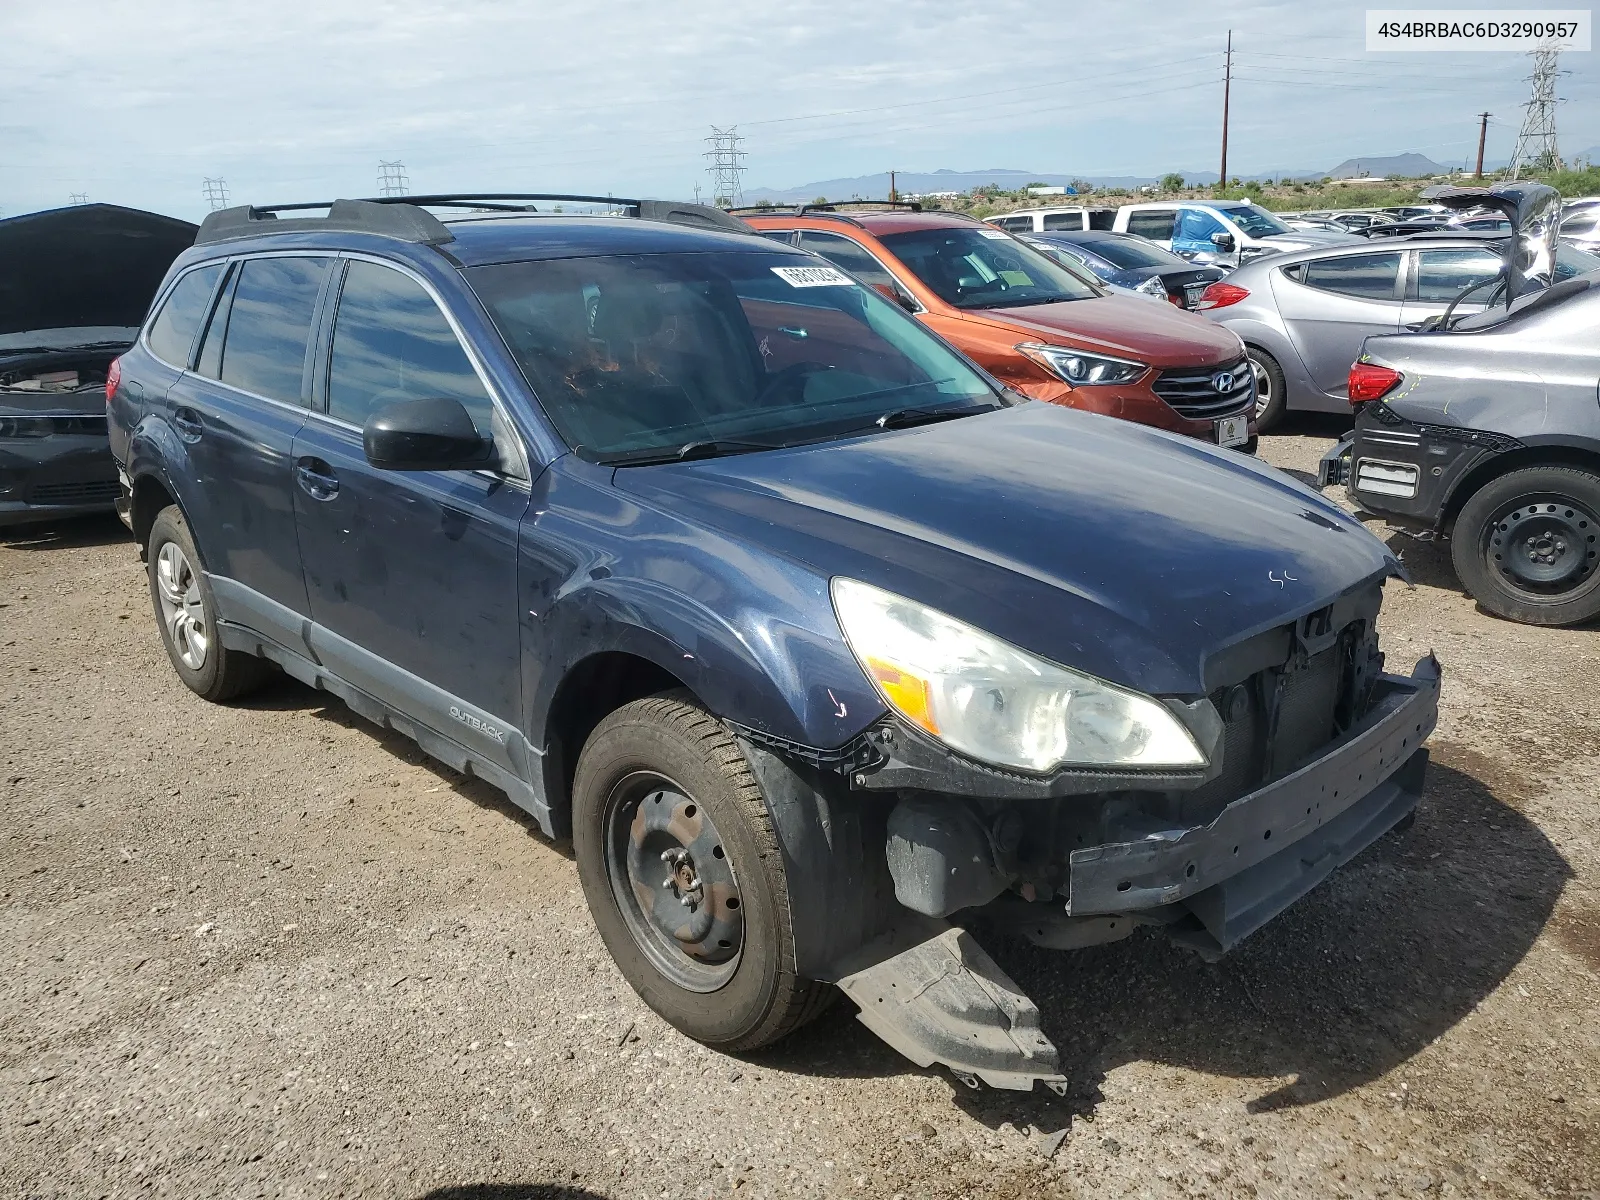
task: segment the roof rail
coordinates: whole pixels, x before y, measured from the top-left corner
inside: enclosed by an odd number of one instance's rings
[[[858,207],[884,207],[893,210],[904,210],[916,213],[923,211],[921,203],[883,200],[852,200],[818,204],[809,204],[801,205],[798,211],[800,215],[808,215],[815,212],[831,213],[840,211],[843,206]]]
[[[202,224],[196,243],[214,242],[271,232],[324,231],[362,232],[435,246],[455,240],[447,225],[426,211],[425,207],[453,208],[493,212],[539,212],[536,202],[565,202],[603,205],[625,210],[628,217],[750,234],[750,227],[721,209],[689,203],[578,194],[538,193],[481,193],[388,197],[239,207],[211,213]],[[283,217],[278,214],[327,209],[326,217]]]

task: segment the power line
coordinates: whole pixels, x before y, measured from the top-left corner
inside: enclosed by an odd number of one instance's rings
[[[704,140],[711,148],[702,155],[711,162],[707,170],[712,180],[712,202],[714,206],[727,208],[738,207],[743,204],[742,179],[744,168],[743,161],[747,156],[740,146],[744,140],[737,133],[737,126],[724,129],[712,126],[711,136]]]
[[[203,180],[203,197],[211,211],[217,211],[228,207],[230,199],[229,193],[224,177],[218,177],[214,178],[208,177]]]
[[[1509,178],[1516,179],[1526,170],[1560,171],[1563,167],[1557,144],[1556,121],[1556,80],[1561,73],[1558,69],[1559,51],[1547,47],[1533,50],[1534,68],[1531,97],[1524,106],[1524,117],[1510,163]]]
[[[408,175],[403,161],[398,160],[392,161],[379,160],[378,189],[380,197],[398,197],[408,195],[410,191]]]

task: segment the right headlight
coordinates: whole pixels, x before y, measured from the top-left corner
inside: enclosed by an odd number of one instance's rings
[[[1190,769],[1206,766],[1206,759],[1187,728],[1159,701],[1042,659],[943,613],[906,598],[849,578],[834,578],[831,597],[845,637],[862,668],[891,709],[957,751],[995,765],[1042,773],[1061,766]]]
[[[1022,343],[1015,346],[1017,350],[1067,382],[1076,386],[1129,383],[1141,377],[1149,368],[1145,363],[1082,352],[1070,348],[1036,343]]]

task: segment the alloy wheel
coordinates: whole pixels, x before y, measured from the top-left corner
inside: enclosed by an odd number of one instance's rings
[[[1274,401],[1272,377],[1254,357],[1250,357],[1248,361],[1254,377],[1255,385],[1255,415],[1258,420],[1268,411]]]
[[[658,774],[642,771],[620,781],[608,799],[605,822],[606,866],[614,896],[633,940],[662,975],[689,991],[712,992],[730,980],[738,966],[744,930],[741,896],[732,863],[710,814],[677,784]]]
[[[209,650],[208,624],[198,577],[183,551],[177,543],[170,541],[163,544],[157,556],[156,571],[157,589],[163,621],[175,652],[186,667],[197,672],[204,666]]]

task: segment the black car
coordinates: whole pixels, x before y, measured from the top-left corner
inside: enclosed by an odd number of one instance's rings
[[[88,204],[0,219],[0,528],[113,508],[120,488],[107,440],[106,391],[113,360],[130,346],[169,265],[195,239],[196,225],[153,213],[106,204]]]
[[[1139,292],[1166,298],[1180,307],[1193,309],[1207,286],[1225,277],[1226,271],[1214,266],[1197,266],[1142,237],[1106,231],[1091,230],[1079,232],[1058,232],[1024,236],[1025,240],[1051,256],[1063,255],[1071,262],[1085,267],[1103,281]]]

